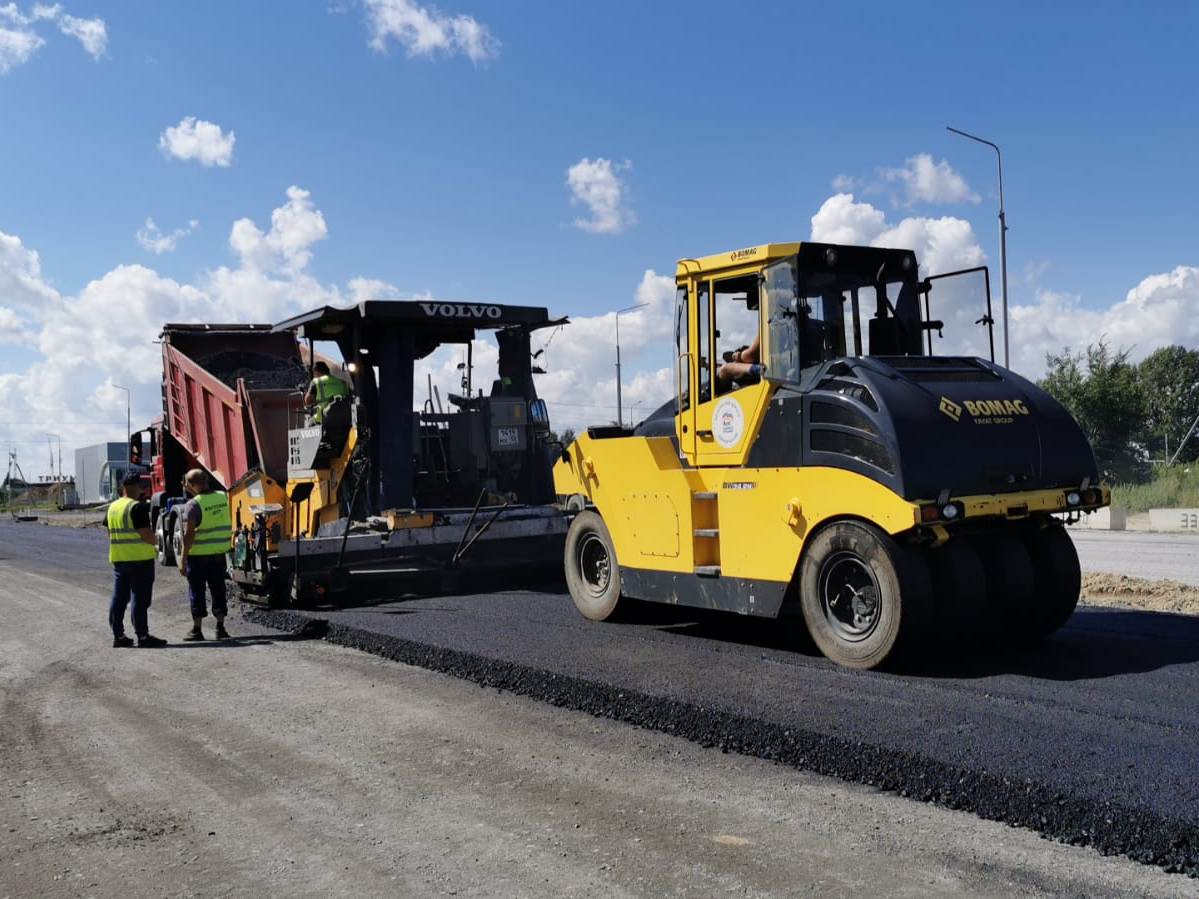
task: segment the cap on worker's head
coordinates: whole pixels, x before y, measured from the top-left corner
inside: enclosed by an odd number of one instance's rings
[[[145,476],[139,472],[127,472],[122,481],[122,486],[125,487],[136,485],[142,485]]]
[[[313,371],[318,374],[325,375],[330,375],[330,370],[327,364],[322,361],[317,361],[313,367]]]

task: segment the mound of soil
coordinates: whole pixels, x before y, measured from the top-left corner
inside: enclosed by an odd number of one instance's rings
[[[1081,601],[1091,605],[1120,606],[1157,611],[1166,611],[1186,614],[1199,615],[1199,587],[1168,579],[1151,580],[1110,573],[1086,573],[1083,577]]]

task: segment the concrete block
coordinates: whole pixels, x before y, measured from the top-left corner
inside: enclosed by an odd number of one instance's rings
[[[1105,507],[1083,516],[1077,526],[1088,529],[1121,531],[1126,529],[1127,517],[1126,509],[1122,507]]]
[[[1163,509],[1149,509],[1150,529],[1154,531],[1186,531],[1199,533],[1199,508],[1163,508]]]

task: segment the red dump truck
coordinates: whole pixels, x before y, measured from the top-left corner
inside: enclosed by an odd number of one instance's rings
[[[185,499],[181,484],[185,471],[196,467],[205,470],[220,489],[228,490],[249,473],[259,470],[280,481],[286,480],[289,409],[298,416],[308,375],[297,338],[290,332],[273,333],[271,324],[166,324],[160,336],[163,356],[163,414],[146,431],[131,436],[133,458],[150,468],[152,487],[151,503],[160,563],[168,566],[176,563],[177,508]]]

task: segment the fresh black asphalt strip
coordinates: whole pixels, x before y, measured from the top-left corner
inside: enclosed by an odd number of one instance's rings
[[[563,630],[551,608],[575,615],[561,593],[518,592],[412,600],[364,609],[296,612],[247,607],[246,617],[263,625],[325,638],[331,642],[567,708],[667,733],[701,744],[831,776],[1033,830],[1046,837],[1199,877],[1199,786],[1196,782],[1194,678],[1199,662],[1199,628],[1193,620],[1139,613],[1081,611],[1069,631],[1045,652],[1065,654],[1065,661],[1007,662],[1038,672],[1055,698],[1045,713],[1027,695],[1001,720],[970,721],[980,708],[1010,706],[1013,696],[987,682],[1004,677],[971,669],[983,686],[975,692],[955,689],[963,671],[914,681],[935,686],[965,707],[961,725],[912,741],[916,728],[896,734],[886,714],[904,717],[908,709],[891,694],[851,693],[883,677],[902,691],[903,678],[830,670],[821,660],[800,656],[804,664],[782,672],[801,702],[806,688],[829,700],[827,677],[802,684],[803,674],[831,672],[847,713],[872,712],[878,732],[874,739],[841,727],[812,727],[813,716],[783,714],[791,706],[718,689],[726,663],[748,662],[765,672],[777,669],[775,649],[750,635],[733,641],[731,652],[688,661],[664,644],[635,639],[629,627],[579,624],[578,630],[606,644],[609,638],[633,644],[632,652],[655,653],[639,671],[643,684],[654,663],[674,671],[676,664],[716,663],[699,678],[708,685],[711,704],[682,696],[670,677],[662,677],[660,693],[578,674],[593,669],[585,652],[555,647],[559,663],[543,657],[537,666],[518,661],[511,647],[539,639],[526,630],[523,641],[494,639],[495,653],[479,652],[480,640],[486,647],[488,624],[482,619],[464,648],[451,646],[448,630],[425,631],[408,623],[413,619],[464,618],[463,611],[500,606],[500,616],[523,602],[528,621],[538,620],[542,631],[561,637]],[[1172,710],[1127,708],[1123,714],[1104,716],[1074,700],[1078,684],[1124,685],[1150,702],[1154,684],[1136,682],[1180,666],[1190,686],[1187,720],[1168,719]],[[971,744],[978,764],[954,764],[936,756],[954,741]],[[1077,641],[1088,641],[1114,668],[1110,671],[1101,659],[1078,660]],[[1131,659],[1164,638],[1173,648],[1136,664]],[[1041,716],[1060,733],[1052,745],[1040,745]],[[1023,719],[1031,725],[1022,733],[1002,733]],[[1130,654],[1130,664],[1121,666],[1111,660],[1122,652]],[[1113,650],[1113,641],[1126,643],[1130,632],[1136,644]],[[1124,769],[1124,777],[1112,778],[1113,765]],[[1178,759],[1175,745],[1190,747]],[[1116,705],[1135,703],[1122,695]],[[1176,644],[1181,635],[1190,649]]]

